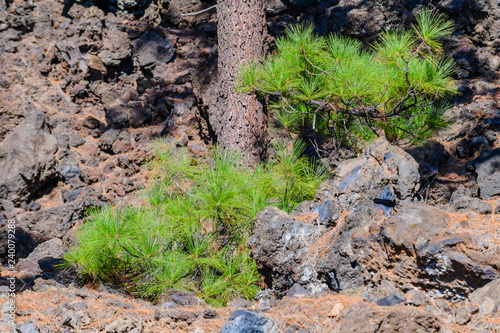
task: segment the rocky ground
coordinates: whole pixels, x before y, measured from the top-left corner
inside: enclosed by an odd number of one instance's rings
[[[451,0],[431,2],[456,23],[456,33],[445,44],[446,51],[458,64],[456,72],[460,93],[447,115],[454,124],[420,146],[396,148],[381,140],[373,142],[359,157],[346,149],[324,155],[335,169],[335,177],[323,184],[313,201],[301,203],[291,215],[270,207],[259,213],[249,245],[263,275],[262,290],[254,302],[236,300],[223,309],[211,309],[192,295],[173,292],[155,305],[127,296],[108,286],[80,286],[69,273],[62,276],[55,268],[89,207],[136,202],[138,191],[147,185],[148,174],[145,162],[153,158],[149,142],[159,137],[168,118],[165,133],[200,158],[206,155],[213,139],[208,108],[211,98],[209,85],[216,72],[216,15],[213,10],[196,16],[181,15],[213,6],[213,1],[188,0],[41,1],[0,1],[0,261],[7,265],[8,220],[16,220],[16,329],[20,332],[130,332],[210,331],[238,332],[238,325],[252,326],[261,332],[500,332],[500,279],[500,117],[498,72],[500,64],[500,4],[496,1]],[[430,1],[295,0],[267,0],[269,49],[288,24],[306,19],[315,23],[320,34],[335,31],[354,36],[370,44],[381,30],[411,24],[411,13]],[[0,331],[12,331],[5,316],[10,313],[9,303],[2,302]],[[2,293],[8,289],[9,281],[0,279]]]

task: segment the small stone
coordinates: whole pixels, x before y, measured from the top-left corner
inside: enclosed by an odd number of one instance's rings
[[[21,333],[39,333],[39,332],[35,326],[34,323],[25,323],[23,324],[16,329]]]
[[[217,316],[217,312],[215,310],[211,309],[205,309],[203,313],[203,317],[206,319],[212,319],[216,317]]]
[[[99,127],[100,126],[100,122],[96,118],[89,116],[83,120],[82,125],[87,128],[91,129],[95,129]]]
[[[327,315],[329,317],[338,317],[341,313],[344,308],[344,307],[342,303],[338,303],[333,306],[333,307]]]
[[[237,310],[230,316],[229,320],[225,323],[220,332],[223,333],[246,332],[258,332],[275,333],[279,332],[277,326],[273,320],[256,311],[248,310]]]
[[[286,295],[286,296],[291,297],[302,297],[311,295],[311,293],[299,284],[295,283],[290,289]]]
[[[37,211],[41,208],[41,204],[38,203],[33,201],[33,202],[30,203],[28,209],[31,211]]]
[[[108,306],[120,307],[126,309],[131,309],[134,307],[130,304],[115,300],[111,300],[106,303],[107,307]]]
[[[497,310],[497,305],[496,305],[494,300],[486,296],[483,302],[480,307],[480,312],[485,315],[488,315],[496,312]]]
[[[437,299],[435,303],[436,307],[442,311],[443,311],[447,312],[451,310],[450,306],[449,305],[447,301],[443,299]]]
[[[247,308],[251,306],[252,304],[249,300],[243,299],[238,297],[236,298],[227,303],[227,307],[230,308]]]
[[[135,326],[135,325],[131,320],[127,320],[122,318],[118,318],[111,323],[105,327],[105,332],[108,333],[115,333],[130,332]]]
[[[468,303],[467,306],[469,309],[471,313],[471,314],[475,314],[479,312],[480,308],[477,304],[472,303]]]
[[[420,306],[424,303],[425,299],[425,293],[422,292],[417,290],[412,290],[407,293],[406,298],[408,299],[406,303],[409,304],[411,304],[415,306]]]
[[[455,320],[459,325],[463,325],[470,321],[471,317],[471,313],[468,307],[467,306],[463,306],[455,310]]]
[[[394,292],[388,296],[381,298],[377,301],[375,303],[380,306],[392,306],[399,303],[403,302],[406,300],[404,296],[399,292]]]

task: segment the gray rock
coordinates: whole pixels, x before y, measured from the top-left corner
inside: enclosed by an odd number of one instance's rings
[[[28,257],[24,259],[20,259],[18,263],[17,268],[20,272],[22,270],[31,272],[35,274],[39,274],[43,271],[39,266],[38,261],[48,257],[55,258],[62,258],[64,251],[63,244],[62,240],[58,238],[54,238],[38,245],[32,253]]]
[[[80,170],[78,165],[78,161],[74,159],[70,158],[64,158],[60,163],[60,172],[66,182],[78,175]]]
[[[120,132],[120,131],[116,129],[113,129],[106,131],[101,137],[98,142],[98,147],[103,151],[109,153],[113,153],[113,145],[115,141],[119,138]]]
[[[296,283],[291,287],[286,296],[291,297],[300,297],[307,296],[311,295],[311,293],[299,284]]]
[[[489,236],[481,235],[477,237],[464,232],[454,233],[450,231],[449,225],[450,221],[447,214],[434,207],[417,203],[403,205],[394,217],[378,222],[374,221],[368,228],[358,229],[352,236],[352,249],[363,274],[365,283],[376,286],[386,279],[397,282],[401,285],[415,285],[416,282],[426,290],[435,288],[451,298],[458,294],[463,297],[469,294],[473,289],[477,288],[494,279],[500,278],[500,273],[495,269],[496,265],[494,252],[482,251],[474,247],[475,243],[486,244],[494,239],[496,234]]]
[[[436,300],[435,302],[435,306],[442,312],[447,312],[451,311],[451,308],[446,300],[439,298],[441,299]]]
[[[153,31],[148,31],[140,38],[134,41],[134,65],[139,66],[146,66],[158,63],[166,63],[172,59],[175,49],[174,45],[167,39],[161,36],[157,33]]]
[[[205,301],[196,296],[193,292],[184,291],[180,290],[173,289],[169,289],[162,294],[158,298],[157,303],[162,305],[163,308],[168,307],[168,303],[174,303],[169,307],[184,306],[191,306],[206,305]]]
[[[237,297],[227,303],[227,307],[229,308],[238,309],[242,309],[250,307],[252,304],[252,302],[248,300]]]
[[[37,202],[34,201],[30,203],[28,209],[31,211],[37,211],[41,208],[41,204],[40,204]]]
[[[323,225],[329,227],[333,227],[341,216],[343,212],[343,210],[341,206],[337,204],[337,202],[333,200],[327,200],[314,208],[312,212],[319,213],[318,224]]]
[[[338,166],[334,179],[322,184],[316,196],[317,201],[335,200],[348,211],[363,200],[372,200],[377,203],[388,206],[412,199],[419,187],[420,176],[418,163],[410,155],[400,148],[392,146],[383,137],[375,140],[363,150],[363,157],[345,161]]]
[[[391,294],[376,301],[375,303],[380,306],[392,306],[402,302],[406,301],[405,297],[399,292],[395,292]]]
[[[216,317],[217,315],[217,314],[216,310],[212,309],[205,309],[203,312],[203,318],[208,319],[212,319]]]
[[[498,308],[494,300],[486,296],[483,302],[480,307],[480,312],[484,315],[489,315],[496,312]]]
[[[187,295],[177,293],[173,295],[172,294],[172,298],[173,302],[179,305],[184,306],[193,306],[206,305],[205,301],[196,296],[191,294]]]
[[[25,323],[21,325],[16,329],[21,333],[39,333],[38,329],[35,327],[34,323]]]
[[[9,200],[18,205],[29,200],[38,191],[51,182],[55,181],[59,176],[55,154],[58,148],[56,138],[52,135],[51,130],[43,113],[39,111],[32,111],[20,125],[7,135],[0,144],[0,170],[4,170],[0,175],[0,198]]]
[[[132,45],[126,33],[122,31],[118,30],[108,30],[103,40],[103,49],[99,54],[104,64],[110,66],[119,66],[121,62],[126,59],[131,57],[132,51]]]
[[[493,300],[497,306],[500,306],[500,278],[490,282],[484,286],[474,291],[469,297],[470,301],[474,303],[481,304],[488,298]]]
[[[291,287],[296,282],[301,284],[305,284],[316,279],[317,273],[314,268],[307,264],[308,255],[307,248],[317,240],[319,239],[324,229],[315,225],[307,224],[297,220],[292,216],[274,207],[267,207],[257,214],[252,234],[248,241],[252,251],[252,255],[255,259],[259,268],[272,283],[270,287],[283,296],[286,294],[286,290]]]
[[[500,147],[495,149],[484,149],[477,158],[470,162],[469,167],[474,170],[480,190],[480,195],[483,200],[487,200],[496,195],[500,195]]]
[[[408,200],[412,199],[419,186],[418,165],[412,157],[401,149],[390,145],[385,139],[377,139],[364,149],[364,157],[343,161],[336,170],[335,178],[322,184],[313,202],[302,203],[289,215],[275,208],[267,207],[257,215],[252,235],[249,239],[252,255],[256,260],[261,273],[272,283],[271,288],[282,297],[296,282],[312,293],[322,292],[328,288],[335,290],[357,289],[364,286],[363,269],[357,262],[357,256],[353,250],[351,237],[356,230],[362,229],[373,222],[375,216],[383,217],[391,214],[393,208]],[[336,231],[329,234],[315,252],[309,247],[328,231],[328,227],[334,226],[340,221],[343,216],[342,224]],[[311,221],[311,212],[319,214],[316,220]],[[344,217],[344,210],[348,212]]]
[[[106,326],[104,330],[107,333],[124,333],[129,332],[136,327],[136,326],[132,320],[128,319],[118,318]]]
[[[74,311],[68,311],[62,313],[62,318],[61,325],[64,326],[66,326],[75,329],[78,327],[79,327],[80,322],[77,315],[76,315]]]
[[[452,195],[450,202],[457,211],[467,211],[471,210],[477,212],[481,214],[490,214],[493,210],[490,204],[481,200],[477,198],[470,197],[470,191],[466,189],[462,184]]]
[[[278,333],[279,331],[276,324],[273,321],[262,314],[256,311],[250,310],[237,310],[230,316],[229,320],[225,323],[220,332],[221,333],[234,333],[239,332],[244,333]]]

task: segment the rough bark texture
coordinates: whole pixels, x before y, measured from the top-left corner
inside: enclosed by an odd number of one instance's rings
[[[239,64],[255,59],[260,59],[264,53],[265,17],[264,0],[219,0],[217,9],[218,17],[218,76],[215,84],[217,99],[211,113],[211,121],[217,136],[217,141],[220,146],[235,149],[242,151],[247,161],[251,163],[257,162],[263,158],[267,150],[267,118],[262,104],[253,94],[241,94],[236,92],[233,85],[239,70]]]

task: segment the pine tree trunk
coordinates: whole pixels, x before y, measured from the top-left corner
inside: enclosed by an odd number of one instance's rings
[[[217,34],[218,38],[218,74],[215,86],[215,92],[217,96],[214,108],[211,111],[211,121],[217,137],[217,142],[219,146],[240,150],[248,163],[255,163],[263,159],[267,152],[267,117],[262,103],[252,94],[241,94],[236,92],[233,85],[239,71],[239,65],[254,59],[261,59],[264,54],[264,39],[266,26],[264,6],[264,0],[218,0],[217,14],[218,18]]]

